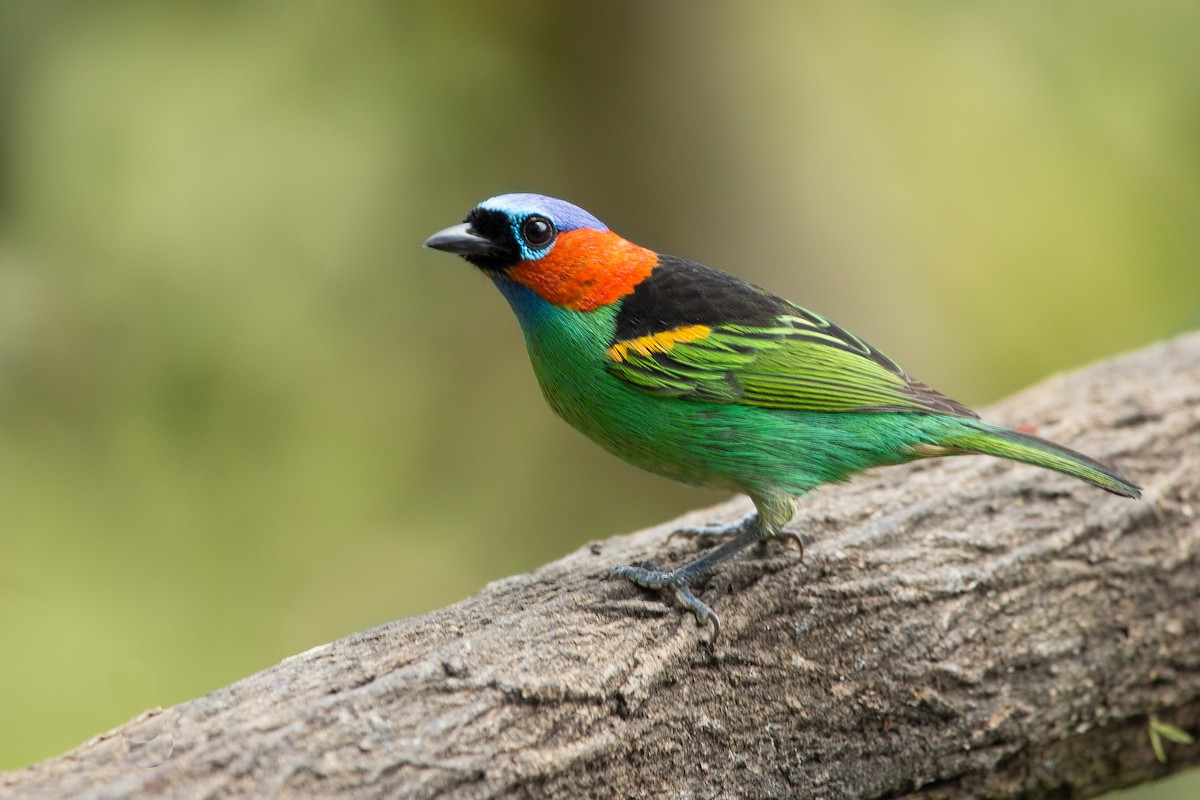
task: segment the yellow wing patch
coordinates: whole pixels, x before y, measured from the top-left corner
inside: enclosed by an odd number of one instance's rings
[[[699,324],[681,327],[615,343],[606,351],[609,358],[617,363],[627,361],[631,353],[648,357],[656,353],[667,353],[677,344],[699,341],[709,336],[711,327]]]

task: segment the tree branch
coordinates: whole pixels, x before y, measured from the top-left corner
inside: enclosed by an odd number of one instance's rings
[[[803,499],[793,525],[808,544],[803,564],[792,549],[768,546],[720,569],[710,582],[725,627],[714,647],[693,619],[624,583],[600,581],[614,562],[680,563],[696,546],[665,537],[680,521],[592,545],[526,575],[508,578],[449,608],[391,623],[306,652],[238,683],[98,736],[68,754],[0,777],[0,795],[24,797],[387,795],[400,797],[779,796],[835,798],[1091,795],[1168,774],[1200,760],[1200,745],[1167,744],[1168,764],[1156,761],[1148,736],[1149,714],[1195,733],[1200,721],[1200,333],[1042,383],[993,410],[989,417],[1009,424],[1036,423],[1038,433],[1112,462],[1147,489],[1142,502],[1116,498],[1059,475],[989,458],[944,459],[877,471]],[[735,517],[749,507],[739,499],[681,522]]]

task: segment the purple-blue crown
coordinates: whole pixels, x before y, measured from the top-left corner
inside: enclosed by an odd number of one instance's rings
[[[585,210],[563,200],[533,193],[512,193],[492,197],[479,204],[480,208],[501,212],[515,216],[524,216],[530,214],[540,214],[550,219],[559,231],[567,231],[582,228],[587,228],[603,231],[608,229],[605,225]]]

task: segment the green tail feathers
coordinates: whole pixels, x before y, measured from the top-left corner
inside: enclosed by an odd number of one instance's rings
[[[1080,453],[1038,437],[1002,427],[972,421],[957,432],[941,438],[940,444],[973,453],[986,454],[1014,460],[1058,471],[1081,479],[1115,494],[1135,498],[1141,497],[1141,488],[1121,475],[1112,468]]]

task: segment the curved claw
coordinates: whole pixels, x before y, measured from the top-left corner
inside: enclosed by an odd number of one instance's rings
[[[661,571],[650,561],[643,562],[641,566],[618,565],[610,571],[609,578],[621,577],[644,588],[664,592],[670,592],[676,604],[693,613],[699,626],[712,620],[714,632],[711,641],[715,642],[721,628],[720,620],[709,605],[692,593],[691,583],[700,579],[719,564],[745,548],[762,541],[773,538],[792,540],[796,543],[803,558],[803,543],[798,534],[781,530],[783,524],[791,517],[794,507],[790,499],[768,498],[764,499],[755,499],[756,511],[730,524],[700,528],[686,528],[672,532],[668,537],[681,536],[693,538],[733,538],[705,554],[670,572]],[[760,517],[760,513],[766,515],[766,524]]]
[[[652,562],[646,561],[639,567],[624,565],[616,565],[611,569],[607,578],[621,577],[643,588],[670,593],[677,605],[693,613],[697,624],[702,626],[711,620],[714,631],[711,641],[715,641],[720,632],[721,625],[719,617],[709,605],[695,595],[690,588],[688,575],[680,570],[665,572],[656,568]]]
[[[799,534],[788,531],[781,531],[771,538],[787,540],[795,543],[797,549],[802,560],[804,552],[804,544]]]
[[[707,540],[724,540],[742,533],[733,526],[712,526],[704,528],[684,528],[673,531],[668,535],[668,541],[673,538],[678,537],[699,540],[707,544]],[[782,531],[778,533],[763,537],[760,543],[764,544],[772,540],[784,540],[784,544],[794,543],[798,552],[800,559],[803,560],[804,550],[804,543],[799,534],[789,531]]]
[[[701,598],[696,598],[688,586],[676,591],[676,601],[686,609],[692,611],[695,616],[697,625],[702,626],[707,622],[712,622],[713,632],[709,640],[710,645],[715,643],[721,632],[721,623],[719,615],[713,610],[709,603],[713,602],[713,592],[705,592]]]

